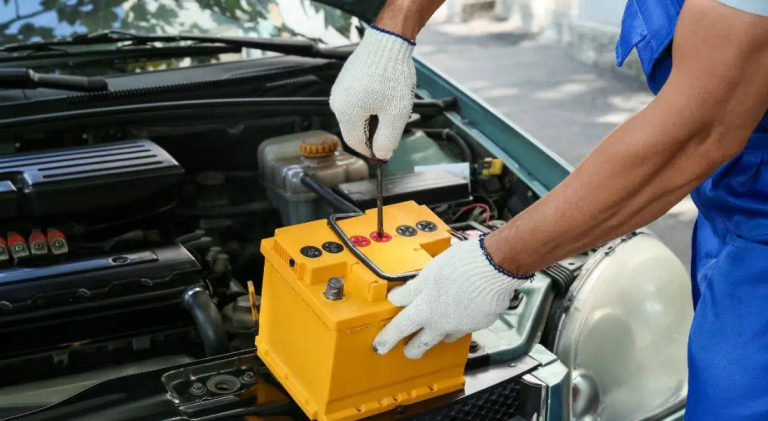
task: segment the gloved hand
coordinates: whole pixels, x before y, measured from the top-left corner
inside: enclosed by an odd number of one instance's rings
[[[367,157],[371,157],[371,150],[367,143],[368,120],[371,115],[378,115],[378,126],[375,132],[372,144],[375,157],[384,160],[388,160],[398,145],[413,106],[413,93],[416,82],[416,75],[412,55],[416,43],[398,35],[372,26],[365,33],[363,40],[346,62],[332,88],[330,99],[330,105],[338,120],[344,141],[354,150]]]
[[[375,338],[373,347],[380,354],[388,353],[401,339],[419,330],[418,334],[406,344],[404,351],[407,358],[420,359],[426,351],[441,341],[452,342],[469,333],[489,327],[509,305],[515,289],[533,277],[512,275],[495,265],[485,250],[483,239],[459,243],[440,254],[423,269],[419,275],[402,286],[394,289],[388,295],[389,301],[396,305],[405,307]]]

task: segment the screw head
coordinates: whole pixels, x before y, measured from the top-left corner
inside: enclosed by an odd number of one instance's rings
[[[509,368],[510,367],[516,367],[517,364],[515,362],[511,362],[507,364]]]
[[[413,226],[407,225],[401,225],[396,228],[396,231],[399,235],[407,237],[412,237],[418,234],[417,230]]]
[[[118,256],[111,259],[111,262],[115,264],[124,264],[129,262],[130,260],[128,257],[124,256]]]
[[[304,256],[310,258],[317,258],[321,256],[322,255],[322,251],[318,248],[313,246],[306,246],[300,249],[300,253]]]
[[[424,232],[432,232],[436,231],[438,227],[436,226],[438,225],[433,222],[429,221],[424,220],[426,221],[421,221],[417,222],[416,227],[418,229]]]
[[[336,254],[340,253],[344,250],[343,246],[339,243],[331,241],[327,241],[329,242],[325,242],[322,246],[322,249],[329,253]]]
[[[475,341],[471,341],[470,343],[470,347],[469,348],[470,352],[477,352],[480,348],[479,344]]]
[[[359,248],[369,246],[372,242],[366,237],[358,235],[356,235],[349,238],[352,244]]]
[[[374,231],[370,235],[371,240],[378,242],[389,242],[392,238],[390,234],[389,234],[385,232],[381,234],[383,234],[380,238],[378,233]]]
[[[205,387],[202,383],[196,382],[190,387],[189,392],[194,395],[198,396],[203,394],[207,391]]]

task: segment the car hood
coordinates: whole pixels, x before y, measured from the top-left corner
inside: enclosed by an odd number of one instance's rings
[[[316,2],[325,4],[343,11],[360,19],[368,23],[372,23],[386,2],[386,0],[315,0]]]

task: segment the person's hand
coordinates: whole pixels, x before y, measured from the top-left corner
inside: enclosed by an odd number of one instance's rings
[[[401,340],[419,330],[418,334],[406,344],[404,350],[406,357],[413,359],[421,358],[426,351],[441,341],[452,342],[465,335],[488,327],[496,321],[508,306],[516,288],[532,277],[513,275],[496,266],[488,256],[482,239],[466,241],[451,247],[439,255],[425,267],[417,277],[394,289],[388,295],[389,301],[396,305],[405,307],[376,337],[373,344],[375,351],[381,354],[387,353]]]
[[[398,145],[412,110],[416,76],[412,56],[415,43],[393,33],[371,26],[365,33],[363,40],[345,63],[332,88],[330,99],[330,105],[337,118],[344,141],[354,150],[367,157],[371,157],[371,145],[367,144],[368,120],[372,114],[378,116],[378,126],[375,132],[372,144],[374,157],[384,160],[388,160]]]

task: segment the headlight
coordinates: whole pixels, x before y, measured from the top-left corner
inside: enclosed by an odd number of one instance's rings
[[[561,323],[555,346],[555,354],[572,370],[573,419],[581,421],[635,421],[680,405],[687,394],[687,337],[693,314],[688,273],[674,254],[652,235],[643,233],[602,248],[587,264],[569,295],[570,305]]]

